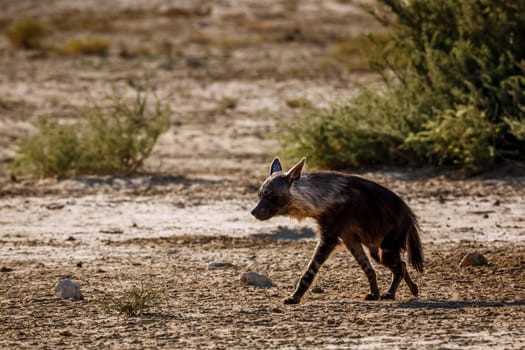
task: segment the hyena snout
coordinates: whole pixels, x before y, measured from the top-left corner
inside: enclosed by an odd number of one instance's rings
[[[251,210],[251,214],[257,219],[262,221],[263,220],[267,220],[274,216],[274,214],[271,210],[260,203],[259,203]]]

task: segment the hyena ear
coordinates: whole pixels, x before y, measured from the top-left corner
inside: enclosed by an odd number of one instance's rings
[[[278,157],[275,157],[270,166],[270,175],[276,172],[278,172],[282,171],[282,167],[280,161]]]
[[[305,163],[306,159],[304,156],[299,162],[286,173],[286,177],[287,177],[289,183],[291,183],[299,179],[301,175],[302,170]]]

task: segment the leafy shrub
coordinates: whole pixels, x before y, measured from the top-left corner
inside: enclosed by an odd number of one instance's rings
[[[399,160],[403,156],[396,151],[403,142],[404,137],[403,128],[396,119],[397,114],[384,113],[388,110],[400,109],[393,99],[382,99],[370,92],[365,91],[354,100],[343,104],[335,105],[328,109],[315,109],[309,111],[297,121],[285,125],[286,132],[282,140],[284,155],[296,159],[299,155],[308,156],[309,163],[325,168],[337,168],[354,167],[371,164],[392,163]],[[378,103],[383,103],[383,108],[376,108]]]
[[[484,113],[472,106],[464,106],[454,110],[447,110],[434,119],[427,121],[420,132],[416,134],[410,134],[406,139],[403,147],[418,153],[417,155],[421,158],[430,160],[434,164],[458,164],[467,165],[472,168],[489,166],[494,158],[494,147],[491,142],[491,137],[496,131],[493,125],[487,119]]]
[[[138,316],[151,309],[158,306],[162,300],[162,295],[154,289],[142,286],[134,288],[127,292],[120,298],[112,301],[108,306],[109,311],[114,311],[120,314],[123,314],[127,316]]]
[[[42,40],[47,36],[49,32],[46,26],[42,22],[29,18],[27,19],[23,19],[13,23],[7,28],[4,34],[12,46],[16,48],[31,49],[40,48]]]
[[[384,84],[373,92],[365,91],[348,103],[320,112],[317,117],[309,113],[296,123],[289,125],[283,146],[293,156],[308,155],[319,165],[326,167],[343,167],[373,164],[408,164],[457,165],[469,170],[478,171],[489,168],[499,161],[508,159],[525,160],[525,35],[525,1],[475,0],[377,0],[378,5],[369,9],[382,23],[393,28],[388,36],[370,36],[371,43],[374,48],[370,56],[370,66],[383,77]]]
[[[157,99],[153,107],[149,109],[149,90],[142,91],[138,89],[133,101],[127,100],[123,94],[115,91],[103,99],[104,105],[94,104],[90,107],[79,111],[77,116],[78,124],[63,125],[56,122],[43,122],[38,125],[38,133],[20,141],[18,153],[11,168],[18,173],[24,173],[40,176],[55,176],[64,177],[85,174],[113,174],[121,175],[133,173],[141,166],[152,150],[159,136],[169,128],[168,106]]]
[[[517,119],[505,118],[505,123],[508,125],[509,129],[509,133],[513,135],[517,139],[520,141],[525,142],[525,120],[521,119]]]
[[[69,55],[91,55],[106,56],[108,53],[110,45],[108,40],[102,38],[94,37],[87,37],[89,38],[79,39],[81,38],[72,39],[63,47],[63,52]]]

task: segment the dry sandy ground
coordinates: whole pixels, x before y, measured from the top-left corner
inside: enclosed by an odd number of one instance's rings
[[[368,291],[365,277],[349,253],[341,247],[322,268],[314,286],[300,305],[286,306],[280,301],[292,291],[315,246],[315,228],[310,221],[298,222],[283,218],[260,223],[248,215],[259,185],[266,175],[268,161],[279,150],[274,134],[281,119],[294,117],[301,112],[286,105],[291,98],[304,98],[321,107],[349,97],[370,77],[333,59],[339,44],[359,33],[378,27],[349,1],[276,1],[261,3],[254,0],[209,2],[127,1],[49,1],[1,1],[0,25],[7,25],[13,19],[35,14],[54,28],[48,44],[58,45],[74,36],[97,35],[112,41],[109,57],[65,57],[60,54],[16,51],[0,39],[0,348],[186,348],[417,349],[517,349],[525,347],[525,188],[523,175],[502,171],[469,180],[458,180],[427,170],[364,171],[360,174],[383,183],[404,197],[420,218],[426,261],[425,272],[414,276],[422,292],[414,299],[403,284],[396,301],[364,302],[361,297]],[[73,108],[84,105],[87,96],[100,96],[113,86],[131,86],[147,72],[159,95],[170,97],[172,128],[160,139],[142,174],[131,178],[85,177],[63,180],[21,178],[11,182],[6,166],[16,152],[15,139],[34,130],[33,124],[43,117],[71,121]],[[162,303],[139,317],[127,317],[108,310],[126,292],[137,286],[159,290]],[[66,275],[78,281],[85,299],[77,302],[56,299],[53,292],[56,281]],[[241,286],[240,275],[249,269],[270,277],[278,287],[267,289]],[[490,261],[488,266],[458,268],[461,258],[470,251],[479,251]],[[378,266],[378,280],[384,291],[391,275]],[[234,98],[238,104],[232,110],[220,108],[223,97]],[[233,265],[220,268],[208,268],[209,261],[224,261]]]

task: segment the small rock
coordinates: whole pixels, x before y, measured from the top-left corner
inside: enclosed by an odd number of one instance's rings
[[[488,265],[488,260],[480,253],[476,251],[477,252],[472,252],[465,255],[461,261],[460,263],[460,267],[473,266],[477,266]]]
[[[269,278],[265,276],[252,271],[249,271],[242,274],[240,279],[241,283],[247,286],[249,285],[261,288],[269,288],[276,287],[274,283]]]
[[[0,272],[5,273],[14,271],[13,270],[13,269],[9,267],[4,267],[6,266],[0,268]]]
[[[220,261],[211,261],[207,263],[207,267],[210,268],[221,268],[234,267],[234,264],[228,262]]]
[[[76,267],[81,268],[83,267],[83,263],[81,262],[77,262]]]
[[[58,282],[55,288],[55,293],[58,298],[67,299],[71,299],[75,301],[84,299],[83,298],[80,292],[80,288],[78,283],[68,278],[61,278]]]
[[[51,203],[47,205],[46,204],[46,209],[51,210],[57,210],[62,209],[66,206],[64,204],[58,203]]]
[[[313,286],[315,287],[312,287],[311,292],[314,293],[320,293],[318,294],[324,293],[324,291],[321,287],[317,286]]]

